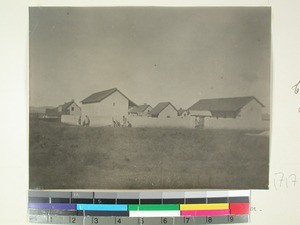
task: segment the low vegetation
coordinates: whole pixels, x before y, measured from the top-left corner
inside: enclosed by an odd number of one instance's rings
[[[131,189],[218,188],[232,188],[236,189],[267,188],[268,183],[269,151],[269,138],[265,136],[253,135],[245,135],[256,131],[178,129],[146,128],[120,128],[106,127],[102,128],[71,126],[55,122],[49,122],[34,118],[30,118],[30,188],[35,189],[116,189]]]

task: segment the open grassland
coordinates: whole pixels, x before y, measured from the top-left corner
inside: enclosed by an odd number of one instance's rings
[[[149,189],[223,188],[240,189],[268,188],[269,148],[269,138],[264,136],[244,135],[252,131],[179,129],[147,128],[122,128],[102,127],[104,128],[70,126],[55,122],[48,122],[31,117],[30,122],[30,150],[29,154],[30,172],[30,188],[35,189]]]

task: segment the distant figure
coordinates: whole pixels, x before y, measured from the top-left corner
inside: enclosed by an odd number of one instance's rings
[[[195,117],[195,128],[198,128],[198,117]]]
[[[131,123],[128,121],[128,127],[132,127]]]
[[[83,122],[83,126],[89,126],[90,124],[90,120],[88,116],[86,114],[84,121]]]
[[[127,123],[127,119],[124,115],[123,117],[123,127],[126,127]]]
[[[79,116],[78,123],[78,125],[81,125],[81,116]]]

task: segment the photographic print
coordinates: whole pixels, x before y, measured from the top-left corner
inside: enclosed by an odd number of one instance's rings
[[[271,7],[30,7],[29,13],[29,189],[268,189],[269,175],[269,155],[271,92],[270,82],[271,34]]]

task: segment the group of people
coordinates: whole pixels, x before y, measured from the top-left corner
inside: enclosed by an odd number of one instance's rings
[[[123,121],[122,125],[119,121],[118,121],[113,118],[112,117],[113,127],[132,127],[131,123],[129,122],[125,116],[124,115],[122,119]]]
[[[80,116],[78,120],[78,124],[83,126],[86,127],[90,126],[90,120],[88,116],[86,115],[83,120],[83,122],[81,116]]]
[[[131,123],[129,122],[125,116],[123,116],[123,121],[122,125],[117,119],[116,121],[113,117],[112,119],[113,127],[132,127]],[[90,126],[90,119],[86,114],[83,120],[82,119],[81,115],[78,120],[78,124],[84,127],[86,127]]]

